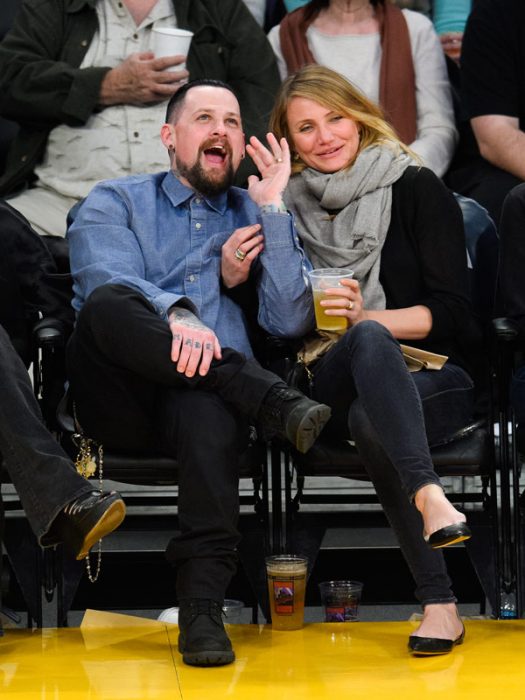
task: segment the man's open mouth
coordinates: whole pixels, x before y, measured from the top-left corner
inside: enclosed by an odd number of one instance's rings
[[[204,149],[204,154],[208,162],[216,164],[222,164],[227,158],[229,154],[228,150],[222,145],[217,145]]]

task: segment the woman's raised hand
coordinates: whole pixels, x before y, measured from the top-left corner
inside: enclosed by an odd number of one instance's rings
[[[247,152],[259,170],[261,178],[253,175],[248,178],[248,192],[253,201],[260,206],[265,205],[272,205],[280,206],[282,202],[282,195],[288,183],[291,171],[290,150],[287,141],[283,137],[279,142],[271,132],[267,134],[268,148],[257,137],[252,136],[246,148]]]

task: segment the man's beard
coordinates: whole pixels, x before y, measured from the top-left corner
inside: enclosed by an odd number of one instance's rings
[[[176,163],[177,173],[182,176],[191,184],[192,188],[204,196],[212,197],[221,194],[229,189],[233,183],[235,173],[230,159],[226,169],[221,177],[213,177],[205,171],[200,162],[201,150],[199,150],[198,158],[194,164],[190,166],[182,162],[176,157]]]

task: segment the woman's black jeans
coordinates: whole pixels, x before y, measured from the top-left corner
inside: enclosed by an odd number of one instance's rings
[[[364,321],[353,327],[313,367],[313,398],[328,404],[334,409],[332,417],[322,435],[353,440],[371,479],[386,515],[398,538],[402,551],[416,582],[416,595],[421,604],[455,601],[442,553],[431,549],[424,540],[422,519],[412,502],[414,495],[423,485],[441,483],[433,468],[429,447],[443,442],[471,420],[473,407],[473,385],[469,376],[461,368],[448,363],[439,371],[424,370],[409,374],[398,343],[386,328],[373,321]]]

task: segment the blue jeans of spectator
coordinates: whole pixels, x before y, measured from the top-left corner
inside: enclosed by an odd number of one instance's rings
[[[65,505],[81,495],[93,491],[92,486],[78,474],[72,462],[44,425],[39,407],[33,391],[27,371],[4,329],[0,325],[0,451],[4,464],[15,487],[29,522],[41,546],[56,544],[52,537],[46,536],[54,519]]]
[[[439,371],[424,370],[409,374],[398,343],[386,328],[373,321],[364,321],[349,330],[333,348],[317,362],[313,370],[313,397],[332,406],[333,416],[325,428],[323,435],[353,440],[366,468],[387,517],[396,534],[403,554],[416,582],[416,596],[422,604],[455,601],[442,552],[431,549],[424,540],[422,519],[412,502],[415,493],[426,484],[441,484],[432,464],[429,447],[445,442],[471,419],[473,407],[473,383],[465,370],[448,363]]]

